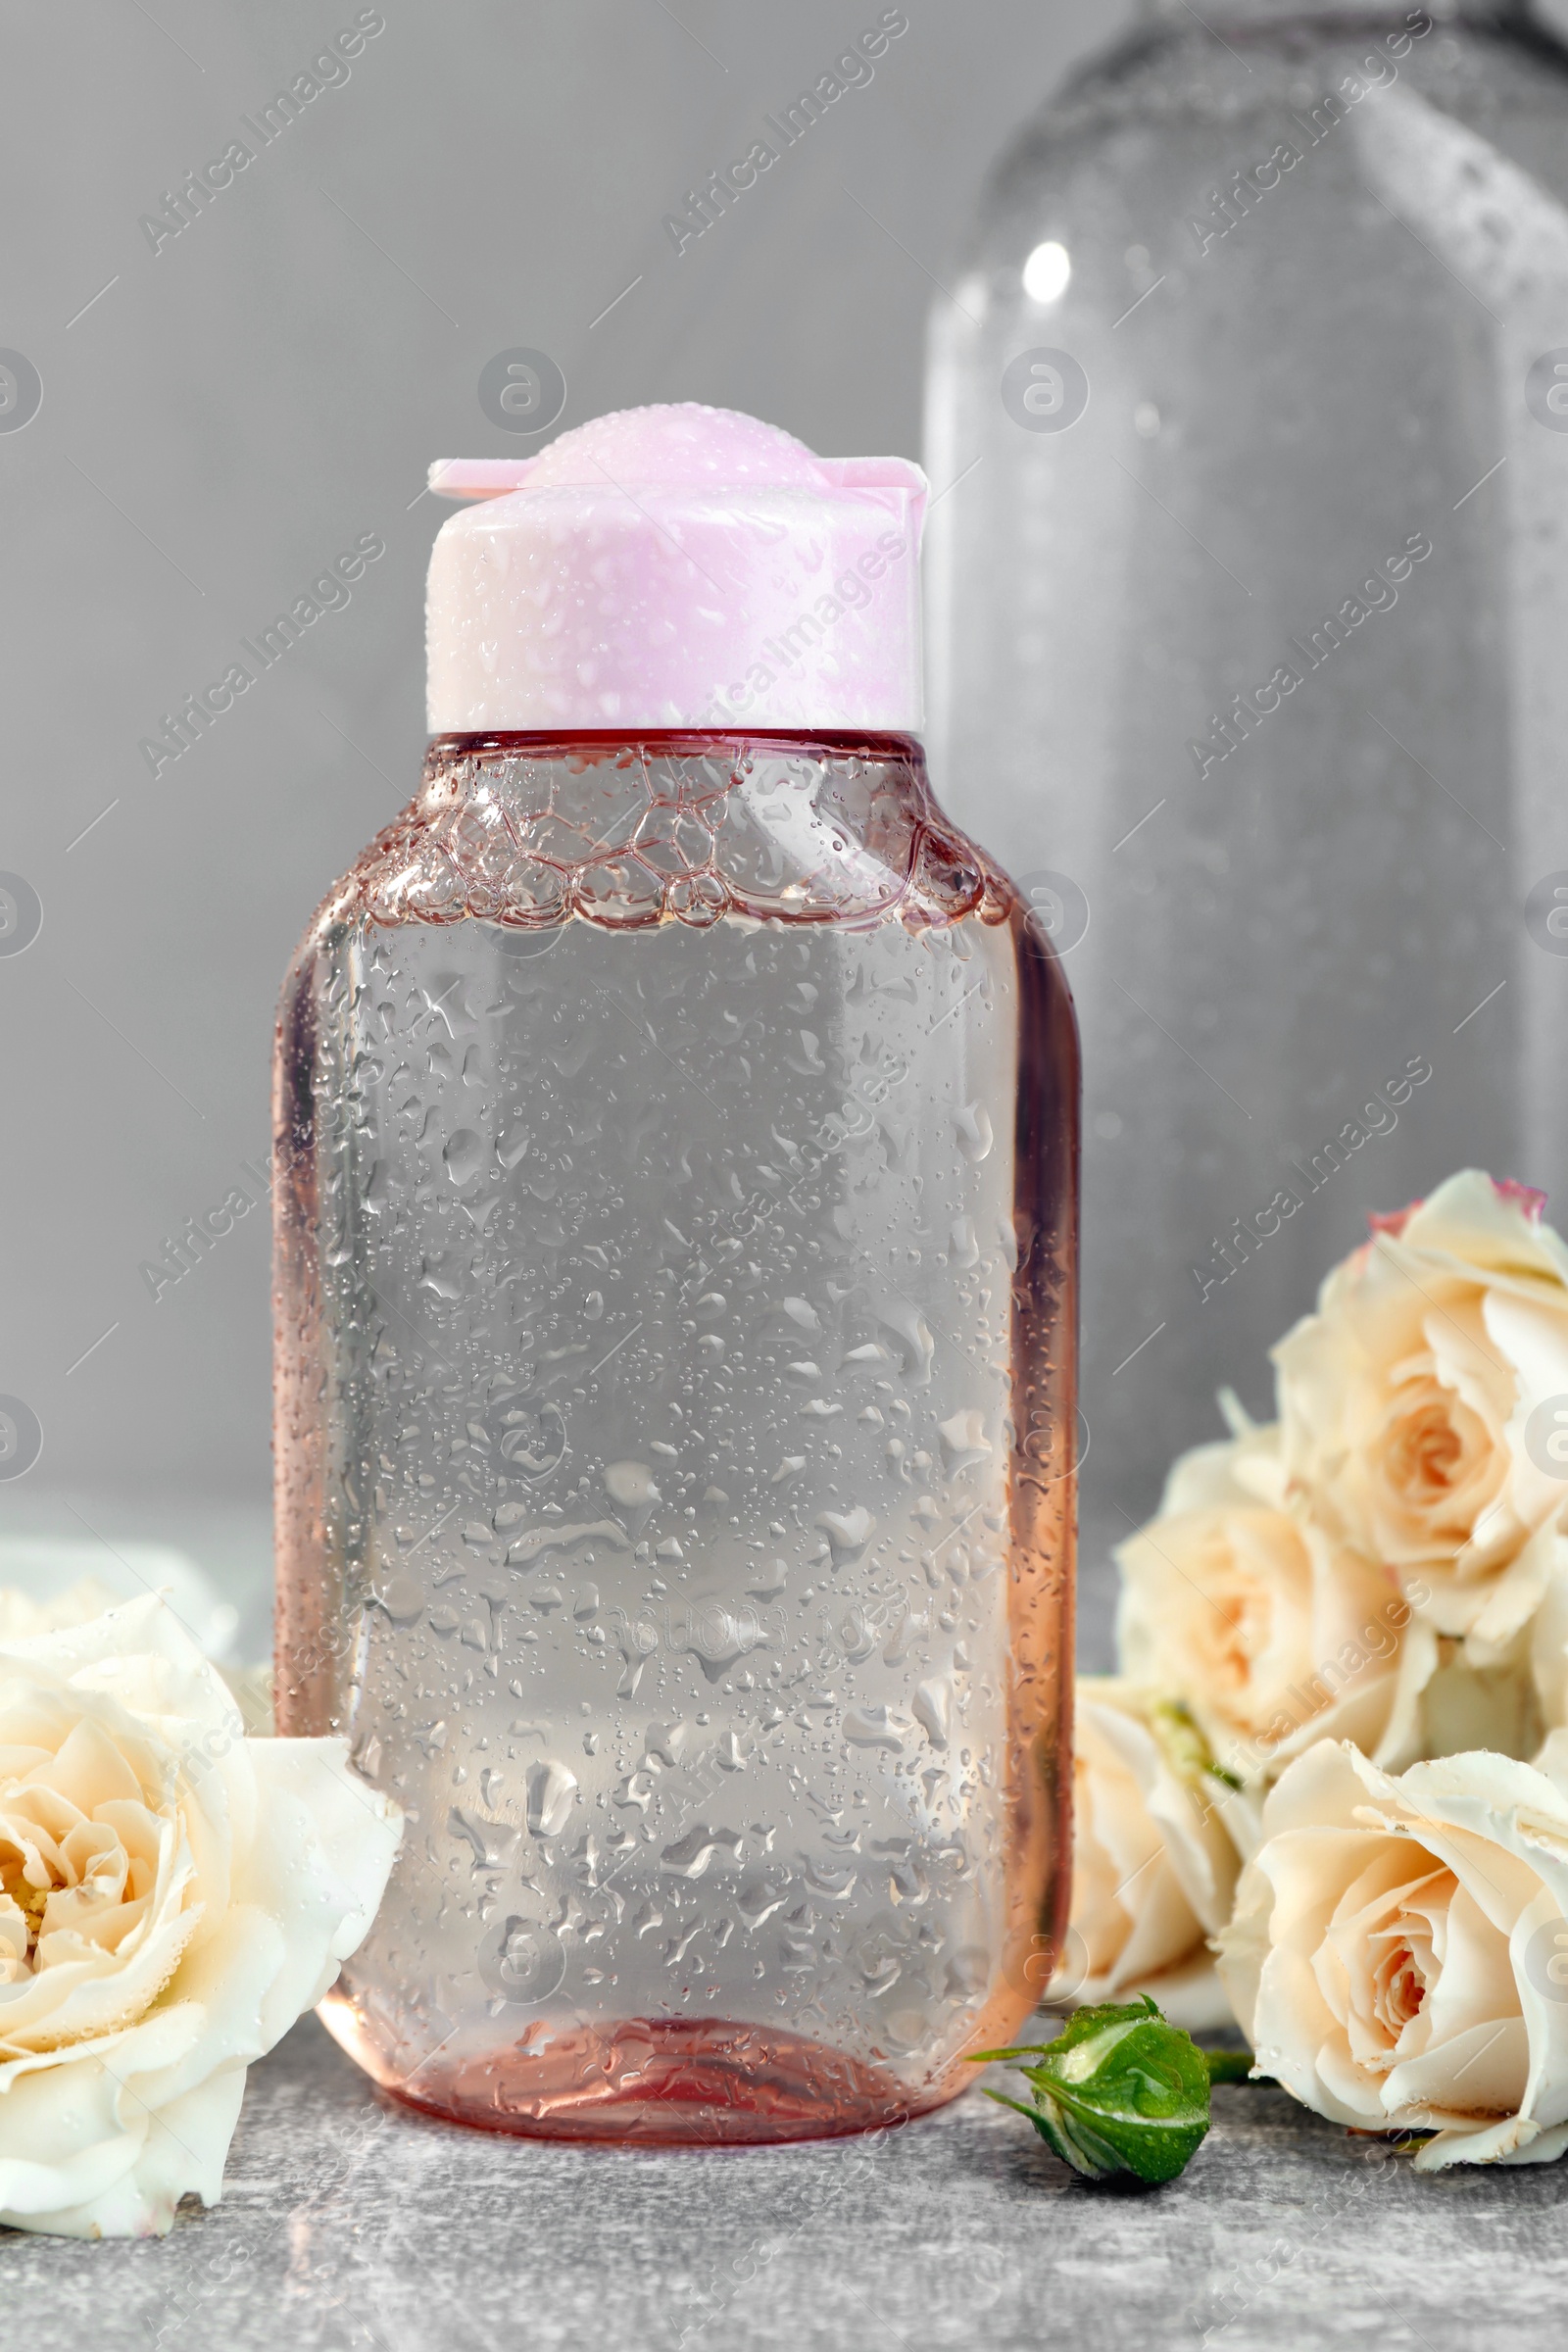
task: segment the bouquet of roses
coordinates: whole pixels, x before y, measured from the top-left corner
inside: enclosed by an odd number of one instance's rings
[[[1416,2164],[1546,2161],[1568,2149],[1568,1247],[1543,1220],[1543,1196],[1467,1170],[1400,1215],[1374,1219],[1371,1239],[1326,1279],[1316,1307],[1274,1349],[1278,1420],[1261,1428],[1222,1397],[1232,1435],[1176,1462],[1158,1515],[1120,1547],[1119,1675],[1078,1682],[1072,1927],[1055,1995],[1100,2003],[1151,1994],[1176,2022],[1196,2028],[1238,2022],[1265,2072],[1320,2115],[1367,2132],[1428,2132]]]

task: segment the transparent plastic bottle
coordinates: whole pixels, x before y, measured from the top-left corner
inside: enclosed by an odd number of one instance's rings
[[[1367,1210],[1396,1207],[1459,1165],[1481,1163],[1558,1191],[1568,1182],[1568,1096],[1558,1078],[1568,969],[1556,885],[1568,885],[1568,807],[1560,788],[1568,626],[1568,57],[1530,11],[1168,0],[1044,109],[996,170],[962,272],[933,322],[927,465],[944,495],[932,513],[933,760],[938,790],[1054,913],[1084,1026],[1086,1079],[1085,1511],[1111,1538],[1149,1510],[1177,1449],[1218,1432],[1213,1393],[1228,1382],[1267,1415],[1267,1348],[1308,1304],[1325,1265],[1364,1235]]]
[[[443,532],[431,572],[432,741],[421,792],[326,899],[284,986],[276,1062],[278,1690],[284,1729],[347,1732],[360,1771],[408,1808],[408,1833],[381,1914],[323,2010],[334,2034],[381,2083],[437,2113],[506,2131],[708,2143],[851,2132],[930,2107],[964,2087],[964,2051],[1010,2033],[1038,1996],[1062,1930],[1065,1696],[1070,1664],[1077,1064],[1072,1013],[1058,964],[1008,884],[934,807],[913,735],[915,470],[832,467],[750,419],[680,408],[600,420],[521,468],[446,470],[511,494]],[[623,695],[660,602],[677,607],[671,664],[700,624],[679,606],[723,581],[724,677],[749,677],[747,726],[496,727],[498,706],[534,719],[578,658],[575,588],[609,569],[594,692]],[[854,626],[764,687],[733,653],[775,644],[806,584],[843,604],[879,528],[907,551]],[[704,579],[620,599],[678,541]],[[711,700],[677,674],[633,718]]]

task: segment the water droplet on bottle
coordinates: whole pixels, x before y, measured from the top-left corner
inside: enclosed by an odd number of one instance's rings
[[[971,1103],[964,1106],[953,1115],[960,1150],[971,1163],[978,1163],[987,1157],[993,1147],[994,1137],[991,1119],[983,1104]]]
[[[517,1917],[507,1917],[493,1927],[478,1949],[478,1969],[482,1980],[501,2000],[519,2006],[534,2005],[549,1997],[561,1984],[565,1972],[565,1954],[559,1936],[548,1926]]]
[[[861,1504],[844,1512],[825,1511],[818,1514],[815,1524],[826,1533],[835,1555],[851,1558],[861,1550],[876,1523],[871,1513]]]
[[[901,1342],[904,1352],[904,1368],[907,1386],[921,1389],[930,1385],[935,1349],[934,1338],[918,1308],[908,1299],[895,1298],[878,1308],[878,1321]]]
[[[904,1745],[904,1729],[882,1701],[846,1708],[843,1719],[843,1738],[852,1745],[879,1748],[901,1753]]]
[[[452,1183],[460,1188],[472,1181],[479,1171],[485,1148],[480,1137],[471,1129],[462,1128],[455,1132],[444,1147],[443,1155]]]
[[[529,1766],[526,1778],[528,1827],[535,1837],[548,1838],[560,1835],[569,1818],[578,1788],[577,1778],[567,1766],[557,1759]]]
[[[912,1701],[912,1713],[935,1748],[943,1751],[949,1744],[952,1705],[952,1687],[944,1680],[933,1679],[922,1682],[916,1689]]]
[[[667,1872],[692,1881],[703,1877],[717,1855],[733,1863],[739,1858],[742,1848],[742,1836],[730,1828],[713,1829],[698,1824],[661,1853],[661,1868]]]
[[[977,1410],[968,1409],[957,1412],[937,1426],[949,1470],[955,1475],[985,1460],[994,1450],[984,1432],[984,1415]]]
[[[632,1461],[618,1461],[608,1464],[603,1475],[606,1489],[614,1502],[631,1510],[656,1504],[662,1498],[648,1464]]]

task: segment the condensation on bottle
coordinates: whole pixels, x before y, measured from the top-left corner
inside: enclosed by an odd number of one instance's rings
[[[1268,1348],[1312,1302],[1322,1269],[1365,1236],[1368,1211],[1393,1211],[1468,1163],[1559,1192],[1568,1179],[1568,1098],[1557,1077],[1568,1000],[1568,809],[1559,786],[1568,596],[1568,51],[1529,6],[1347,7],[1342,0],[1147,0],[1139,23],[1046,104],[998,162],[932,333],[927,463],[945,494],[932,514],[933,762],[943,798],[1000,853],[1056,932],[1084,1024],[1086,1079],[1084,1403],[1095,1437],[1084,1485],[1098,1554],[1152,1508],[1176,1452],[1221,1433],[1217,1389],[1269,1415]]]
[[[285,1731],[345,1734],[359,1773],[405,1807],[406,1836],[380,1914],[322,2011],[339,2041],[389,2090],[439,2115],[517,2132],[707,2144],[852,2132],[920,2112],[964,2087],[967,2052],[1012,2033],[1051,1976],[1063,1932],[1073,1532],[1077,1062],[1072,1011],[1054,950],[1008,881],[935,806],[918,747],[917,563],[924,481],[900,461],[820,461],[783,433],[723,412],[670,407],[598,419],[523,463],[438,466],[435,486],[473,501],[437,538],[429,593],[431,740],[419,792],[324,900],[284,985],[275,1061],[278,1704]]]

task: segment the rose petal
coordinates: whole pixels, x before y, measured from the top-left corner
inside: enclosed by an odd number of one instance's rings
[[[1072,1925],[1090,1968],[1084,1982],[1062,1980],[1057,1996],[1081,2000],[1125,1999],[1148,1989],[1168,2015],[1195,2026],[1230,2023],[1229,2006],[1214,1975],[1204,1936],[1227,1916],[1240,1863],[1223,1803],[1234,1795],[1209,1775],[1178,1772],[1152,1727],[1149,1695],[1112,1677],[1081,1677],[1077,1685]]]
[[[1244,1872],[1233,1920],[1219,1939],[1221,1972],[1262,2065],[1317,2112],[1348,2122],[1381,2111],[1369,2128],[1446,2128],[1424,2153],[1424,2170],[1454,2161],[1533,2161],[1528,2150],[1568,2123],[1568,2007],[1540,1984],[1542,1942],[1568,1933],[1568,1797],[1547,1775],[1504,1756],[1473,1751],[1413,1766],[1396,1780],[1351,1748],[1318,1747],[1290,1767],[1264,1804],[1262,1846]],[[1411,1967],[1424,1978],[1420,2000],[1373,2026],[1376,1984],[1399,1919],[1406,1921]]]
[[[248,1741],[225,1688],[160,1600],[118,1607],[93,1623],[0,1644],[0,1857],[21,1899],[0,1893],[0,2224],[86,2236],[167,2230],[181,2194],[216,2202],[249,2061],[267,2051],[331,1982],[372,1919],[402,1829],[397,1808],[351,1773],[343,1740]]]

